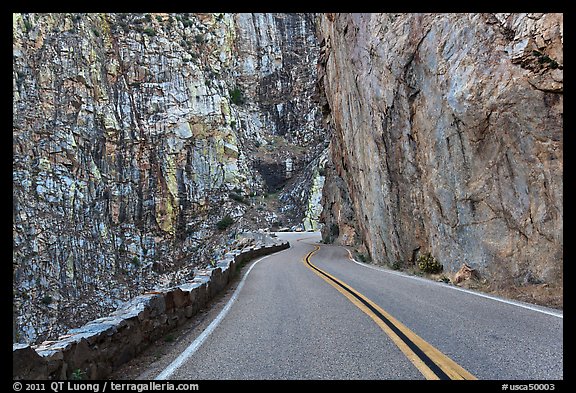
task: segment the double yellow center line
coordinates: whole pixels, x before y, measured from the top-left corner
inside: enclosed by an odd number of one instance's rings
[[[344,295],[355,305],[374,320],[424,376],[426,379],[433,380],[473,380],[477,379],[470,373],[413,332],[373,302],[351,287],[328,273],[320,269],[311,263],[310,258],[321,248],[317,245],[315,250],[307,254],[304,260],[305,264],[315,273]]]

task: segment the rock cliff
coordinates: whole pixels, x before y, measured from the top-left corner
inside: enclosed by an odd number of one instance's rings
[[[300,223],[306,218],[300,207],[309,203],[310,193],[293,193],[296,187],[307,189],[316,180],[303,171],[317,161],[328,143],[316,97],[316,62],[319,51],[312,16],[304,14],[13,14],[13,273],[15,342],[31,342],[52,337],[112,310],[123,301],[156,286],[177,285],[181,279],[190,279],[194,266],[205,265],[217,259],[239,231]]]
[[[320,213],[324,241],[354,246],[375,263],[411,267],[420,255],[430,253],[451,273],[466,264],[499,287],[538,285],[563,288],[563,245],[563,16],[559,14],[319,14],[187,14],[13,14],[13,277],[15,342],[42,341],[103,315],[145,290],[176,285],[191,278],[195,267],[213,263],[232,246],[239,231],[300,225],[306,229],[317,229]]]
[[[334,131],[323,198],[324,239],[364,247],[375,263],[411,266],[419,255],[429,252],[451,273],[466,263],[499,285],[525,285],[536,284],[562,286],[563,270],[563,29],[563,14],[323,14],[320,23],[321,52],[318,67],[325,117]]]

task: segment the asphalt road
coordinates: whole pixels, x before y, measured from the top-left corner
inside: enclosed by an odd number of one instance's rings
[[[427,379],[440,375],[422,370],[451,369],[441,364],[452,364],[468,373],[463,375],[479,379],[532,380],[563,379],[563,312],[534,306],[525,307],[471,294],[446,285],[356,263],[351,260],[346,249],[336,246],[314,244],[321,239],[318,233],[278,233],[279,237],[290,241],[291,248],[258,261],[251,269],[228,312],[201,345],[176,368],[166,371],[169,363],[180,355],[187,346],[195,340],[223,308],[225,300],[179,345],[160,362],[141,373],[140,378],[155,378],[164,370],[164,378],[181,380],[226,379]],[[390,318],[390,329],[375,316],[381,311],[380,316]],[[308,255],[311,264],[325,273],[320,273],[304,261]],[[340,284],[331,281],[328,276],[334,277]],[[249,270],[250,265],[243,269],[243,275]],[[348,293],[345,286],[357,294]],[[403,336],[408,344],[401,343]]]

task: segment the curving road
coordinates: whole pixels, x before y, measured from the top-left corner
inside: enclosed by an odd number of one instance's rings
[[[223,379],[521,379],[540,380],[563,379],[563,317],[560,311],[514,302],[501,301],[456,289],[451,286],[353,262],[345,248],[315,243],[321,239],[318,233],[278,233],[279,237],[290,241],[292,248],[264,258],[243,269],[244,276],[232,301],[214,308],[204,324],[193,330],[185,346],[179,345],[159,365],[151,366],[139,377],[182,380]],[[193,343],[200,335],[206,341]],[[169,364],[179,357],[179,366]]]

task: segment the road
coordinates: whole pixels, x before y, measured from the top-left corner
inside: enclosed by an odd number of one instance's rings
[[[561,311],[521,303],[500,301],[456,289],[452,286],[354,262],[344,247],[319,244],[319,233],[278,233],[278,237],[290,241],[291,248],[264,258],[243,269],[244,277],[229,303],[233,291],[208,313],[205,319],[160,360],[140,373],[138,378],[149,379],[154,378],[184,380],[223,379],[464,379],[544,380],[563,379],[563,316]],[[202,332],[205,340],[191,351],[190,347]],[[170,365],[180,355],[180,366]],[[187,356],[181,355],[188,348]]]

